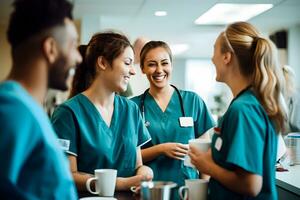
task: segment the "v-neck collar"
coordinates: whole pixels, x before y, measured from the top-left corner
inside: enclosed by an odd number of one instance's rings
[[[80,94],[85,101],[88,102],[88,103],[92,109],[93,109],[96,114],[97,112],[97,115],[101,123],[104,124],[107,129],[113,129],[115,124],[115,120],[116,110],[118,110],[118,103],[116,103],[117,99],[117,95],[114,96],[114,107],[112,116],[111,121],[109,127],[108,125],[103,118],[101,114],[93,103],[88,97],[83,94]]]
[[[150,103],[149,101],[150,105],[152,104],[157,111],[158,112],[162,114],[166,114],[170,108],[169,107],[171,106],[174,96],[176,92],[175,90],[174,90],[169,101],[165,110],[166,111],[163,111],[156,101],[152,95],[148,92],[147,95],[150,101]]]

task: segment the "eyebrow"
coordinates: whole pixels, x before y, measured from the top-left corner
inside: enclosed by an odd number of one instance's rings
[[[129,59],[131,63],[133,61],[133,59],[129,57],[125,57],[125,61],[127,59]]]
[[[149,63],[150,62],[157,62],[156,60],[147,60],[149,61],[145,61]],[[159,61],[158,62],[168,61],[170,60],[168,59],[164,59]]]

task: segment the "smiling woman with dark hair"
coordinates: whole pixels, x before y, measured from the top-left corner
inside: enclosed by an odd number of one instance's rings
[[[133,66],[133,49],[127,38],[123,35],[116,33],[109,32],[95,34],[90,41],[87,46],[80,46],[79,50],[84,58],[82,63],[77,67],[73,82],[73,86],[71,94],[72,98],[61,105],[55,110],[52,116],[52,123],[61,141],[70,161],[71,170],[79,191],[86,191],[86,182],[92,175],[95,169],[117,169],[117,173],[116,190],[129,190],[131,186],[139,186],[140,182],[145,179],[152,179],[152,171],[147,167],[142,165],[140,147],[146,142],[150,140],[149,134],[142,121],[138,107],[132,102],[116,94],[126,90],[131,76],[135,74]]]

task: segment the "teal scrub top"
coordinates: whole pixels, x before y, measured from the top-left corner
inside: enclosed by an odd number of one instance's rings
[[[77,192],[69,168],[68,160],[64,154],[59,148],[56,135],[52,128],[49,120],[42,108],[19,83],[12,81],[7,81],[0,84],[0,121],[1,125],[0,144],[0,178],[0,182],[5,181],[10,182],[13,187],[11,190],[17,190],[20,194],[24,194],[29,199],[77,199]]]
[[[179,119],[182,115],[178,94],[175,90],[164,113],[151,95],[152,94],[147,93],[144,101],[145,113],[145,121],[150,122],[148,129],[152,139],[149,143],[144,146],[148,147],[162,143],[173,142],[187,144],[190,139],[193,139],[198,137],[214,126],[214,122],[203,100],[196,94],[192,92],[180,90],[180,95],[182,96],[184,109],[185,111],[186,117],[192,117],[194,122],[194,127],[181,127],[179,123]],[[151,167],[154,173],[154,180],[167,181],[171,181],[175,182],[180,186],[184,185],[184,180],[189,179],[198,178],[199,176],[196,170],[190,167],[184,166],[184,161],[171,158],[164,155],[161,155],[151,161],[146,163],[145,164]],[[142,95],[132,98],[132,100],[140,107]]]
[[[146,142],[150,140],[150,136],[142,121],[139,109],[134,103],[119,95],[115,95],[114,102],[114,109],[111,121],[110,127],[108,127],[93,103],[83,94],[78,94],[58,107],[54,112],[52,116],[52,123],[60,139],[63,149],[69,154],[77,157],[77,163],[78,171],[94,174],[94,170],[104,168],[117,169],[117,173],[118,177],[127,177],[135,175],[136,161],[136,148],[142,145]]]
[[[218,129],[215,127],[215,133],[212,140],[212,155],[215,162],[222,167],[229,170],[234,170],[237,166],[251,173],[262,176],[263,181],[262,189],[258,196],[253,198],[247,197],[236,193],[228,189],[215,179],[211,178],[209,184],[209,193],[210,199],[250,199],[273,200],[277,200],[277,194],[275,184],[275,167],[277,147],[277,135],[273,123],[271,122],[264,109],[259,102],[252,91],[248,89],[242,92],[234,99],[226,112],[219,122]]]

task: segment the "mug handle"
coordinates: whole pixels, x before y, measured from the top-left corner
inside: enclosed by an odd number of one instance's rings
[[[92,188],[91,190],[90,185],[92,181],[95,181],[99,178],[95,177],[91,177],[93,178],[89,178],[86,183],[86,187],[89,192],[93,194],[97,194],[100,192],[98,191],[97,191],[96,187],[97,188],[95,184],[95,191],[96,192],[92,191]]]
[[[178,191],[178,193],[180,197],[180,199],[184,200],[188,200],[188,190],[189,190],[187,186],[181,186]]]

